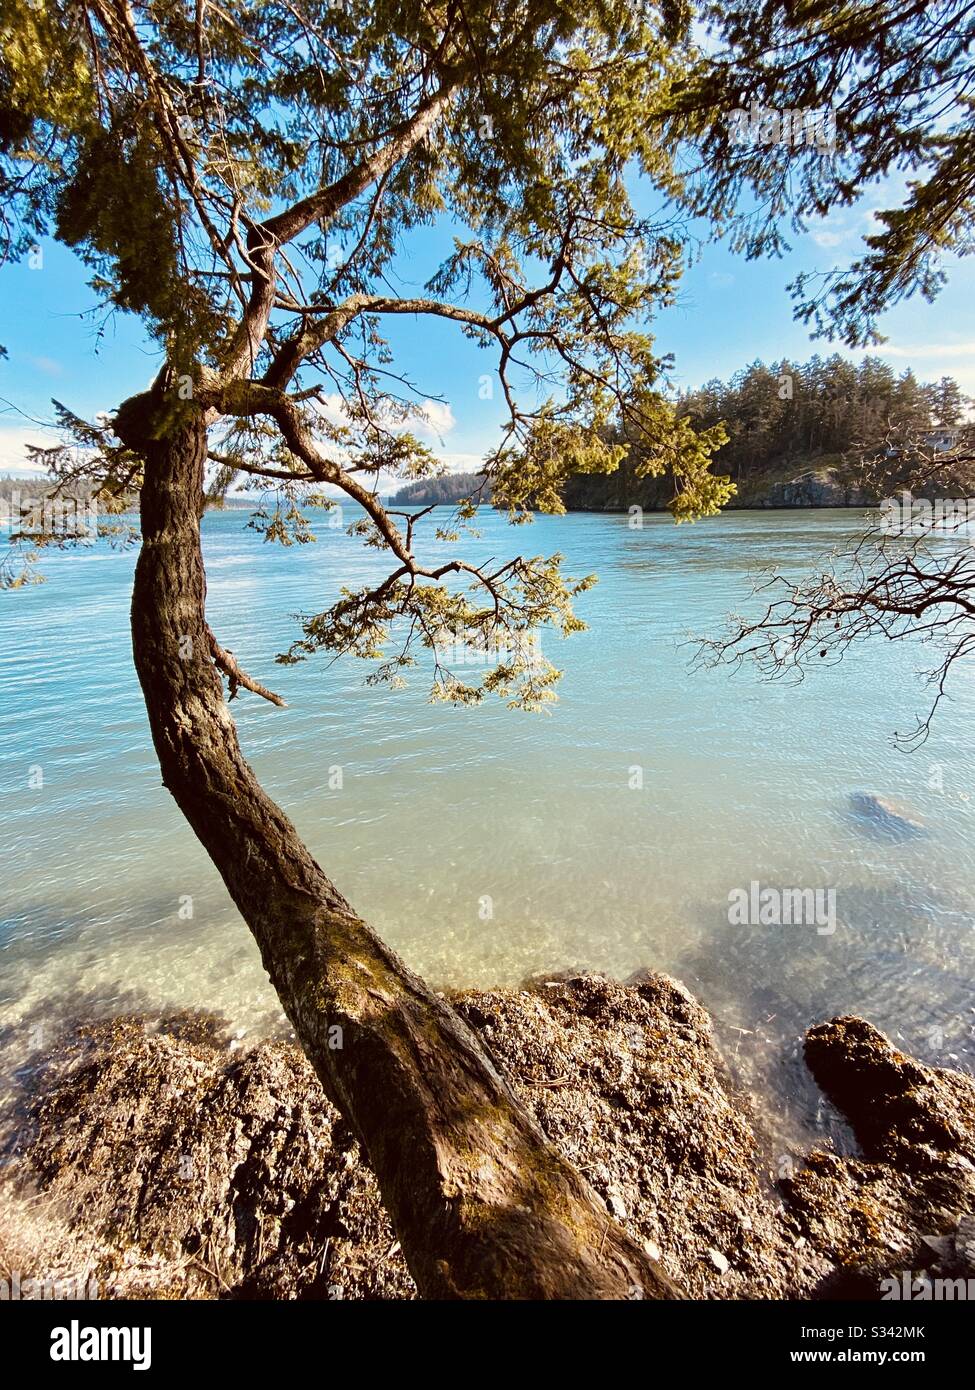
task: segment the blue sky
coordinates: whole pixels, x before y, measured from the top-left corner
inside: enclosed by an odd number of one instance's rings
[[[83,416],[110,409],[151,380],[159,359],[132,316],[117,314],[105,321],[90,314],[95,300],[86,283],[87,272],[70,251],[47,240],[40,269],[23,264],[5,267],[0,278],[0,342],[7,347],[10,359],[0,362],[0,396],[13,404],[0,406],[0,472],[26,472],[25,442],[50,443],[50,436],[16,411],[39,420],[50,419],[52,396]],[[805,328],[795,323],[786,286],[800,270],[824,270],[855,258],[875,207],[885,203],[880,191],[853,209],[837,213],[796,240],[792,252],[781,260],[746,262],[721,245],[709,245],[684,277],[678,305],[661,313],[654,326],[658,352],[675,354],[674,383],[691,387],[715,376],[725,378],[752,360],[798,359],[835,350],[827,342],[812,343]],[[492,372],[493,356],[481,352],[449,322],[397,318],[388,330],[402,367],[430,401],[428,424],[420,426],[428,441],[454,467],[474,467],[496,438],[503,411],[500,400],[481,400],[481,374]],[[899,371],[909,366],[924,380],[950,374],[975,396],[975,261],[949,261],[949,284],[933,305],[916,298],[894,308],[880,324],[889,342],[875,351]],[[450,242],[450,228],[443,226],[422,232],[396,264],[402,290],[419,289]]]

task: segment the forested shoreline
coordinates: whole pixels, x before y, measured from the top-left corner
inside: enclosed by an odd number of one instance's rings
[[[724,422],[729,438],[716,454],[715,472],[727,474],[738,489],[727,505],[732,508],[788,506],[859,506],[873,500],[861,474],[861,457],[896,447],[897,440],[927,441],[934,451],[949,451],[967,421],[970,402],[956,381],[947,376],[931,382],[921,381],[910,367],[898,374],[883,360],[869,355],[858,364],[837,353],[825,358],[818,355],[799,365],[786,359],[768,365],[758,359],[724,382],[716,378],[677,396],[678,411],[702,431]],[[669,479],[640,474],[646,451],[635,445],[615,473],[573,474],[566,483],[563,499],[568,510],[625,510],[634,504],[649,510],[664,510],[673,492]],[[480,490],[485,501],[488,493],[482,474],[465,472],[415,482],[397,492],[393,505],[451,504]]]

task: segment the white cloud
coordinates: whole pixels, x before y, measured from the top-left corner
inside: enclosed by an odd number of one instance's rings
[[[26,450],[28,445],[49,448],[58,441],[58,434],[33,425],[18,425],[0,424],[0,473],[18,476],[36,476],[43,473],[43,469],[30,463]]]
[[[438,460],[447,465],[448,471],[452,473],[465,473],[478,471],[483,465],[484,455],[475,453],[457,452],[441,452],[437,453]]]
[[[876,232],[880,225],[879,213],[888,205],[889,200],[884,198],[875,206],[864,206],[860,204],[850,210],[833,210],[827,218],[811,219],[808,225],[808,235],[814,244],[824,250],[834,250],[842,246],[847,248],[852,252],[864,238]]]
[[[909,346],[885,343],[866,350],[838,346],[838,350],[857,363],[866,355],[889,361],[892,368],[899,371],[910,366],[921,380],[931,380],[941,375],[948,375],[955,379],[965,393],[975,396],[975,343],[967,342],[951,343],[936,342]]]
[[[63,374],[64,370],[62,363],[52,358],[45,356],[28,356],[26,360],[36,369],[46,375],[55,376],[59,376]]]
[[[416,423],[411,427],[418,432],[432,433],[439,437],[446,435],[454,428],[456,421],[451,408],[448,403],[428,399],[423,402],[416,413]]]
[[[961,342],[957,343],[933,343],[910,346],[900,346],[884,343],[878,350],[879,355],[910,359],[919,358],[925,359],[936,358],[964,358],[975,359],[975,342]]]
[[[834,248],[840,245],[850,233],[845,233],[835,232],[824,229],[812,230],[810,234],[814,242],[819,246],[823,248]]]
[[[427,399],[413,406],[405,417],[400,419],[391,418],[393,412],[379,412],[377,417],[391,429],[398,431],[409,432],[429,438],[441,439],[455,427],[456,420],[450,405],[444,402]],[[345,425],[349,423],[349,416],[345,402],[340,394],[336,392],[321,397],[320,412],[327,420],[336,425]]]

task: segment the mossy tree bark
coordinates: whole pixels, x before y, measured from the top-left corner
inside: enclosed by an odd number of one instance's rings
[[[177,420],[167,414],[161,388],[126,402],[117,413],[116,433],[146,461],[141,503],[142,539],[132,602],[134,655],[164,782],[214,863],[259,946],[269,977],[327,1094],[353,1128],[368,1156],[421,1295],[445,1298],[627,1298],[680,1296],[661,1268],[613,1221],[591,1187],[550,1145],[464,1023],[361,920],[312,857],[283,811],[267,796],[242,755],[214,657],[205,611],[206,584],[200,538],[208,423],[202,406],[187,406]]]

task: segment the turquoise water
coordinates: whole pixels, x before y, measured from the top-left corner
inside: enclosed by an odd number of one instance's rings
[[[490,513],[471,549],[482,557],[563,551],[570,573],[598,572],[601,583],[578,604],[591,629],[564,642],[543,637],[543,652],[566,672],[552,716],[522,715],[496,703],[469,710],[428,704],[421,672],[400,694],[367,687],[361,662],[275,667],[272,658],[296,636],[295,613],[327,606],[340,588],[380,574],[381,556],[323,524],[317,544],[286,549],[263,544],[238,511],[206,518],[210,623],[247,669],[286,696],[286,711],[244,695],[234,705],[243,745],[268,790],[286,807],[322,864],[361,913],[435,986],[498,985],[581,965],[623,977],[647,965],[679,975],[715,1012],[722,1042],[746,1084],[770,1085],[811,1124],[796,1046],[802,1027],[841,1011],[861,1011],[922,1057],[971,1069],[975,860],[971,666],[959,670],[929,743],[910,756],[891,743],[924,707],[924,649],[871,645],[797,686],[761,683],[752,672],[689,672],[686,632],[715,633],[727,611],[746,606],[749,569],[772,562],[796,573],[858,526],[856,513],[733,513],[691,529],[654,516],[636,531],[620,516],[574,514],[515,530]],[[65,1015],[184,1003],[222,1011],[242,1037],[276,1025],[281,1018],[250,939],[215,872],[159,782],[129,651],[128,608],[134,556],[99,547],[46,557],[47,584],[0,599],[0,753],[5,871],[0,886],[0,1004],[9,1040]],[[838,928],[831,936],[807,926],[735,927],[728,923],[728,892],[749,883],[835,889]],[[927,833],[900,844],[870,834],[848,811],[857,790],[901,799],[926,821]]]

